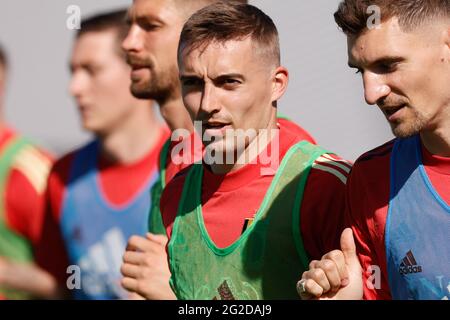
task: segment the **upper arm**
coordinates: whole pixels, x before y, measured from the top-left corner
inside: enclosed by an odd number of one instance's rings
[[[388,169],[383,173],[376,170],[376,168],[366,168],[366,163],[362,166],[357,163],[354,167],[349,178],[347,186],[346,195],[345,224],[352,228],[353,232],[358,256],[363,269],[364,291],[364,295],[365,299],[390,299],[386,263],[384,240],[384,230],[387,213],[388,195],[389,190],[385,183],[380,183],[380,181],[386,182],[388,177]],[[377,284],[381,285],[377,289],[373,286]]]
[[[178,212],[179,203],[182,195],[185,179],[184,171],[187,169],[183,170],[170,181],[166,186],[163,191],[161,198],[160,205],[160,209],[162,217],[163,223],[166,229],[166,233],[169,238],[171,237],[172,230],[174,222]]]
[[[32,146],[28,146],[21,150],[14,160],[10,171],[7,178],[5,192],[5,203],[6,213],[8,222],[12,228],[32,242],[36,242],[42,223],[45,201],[44,193],[51,165],[51,161],[50,157],[42,153]]]
[[[339,243],[340,235],[344,227],[345,195],[345,188],[351,165],[350,163],[336,156],[326,155],[316,160],[311,170],[305,188],[300,213],[301,216],[300,225],[302,236],[305,248],[311,259],[319,259],[326,253],[332,250],[339,248]]]

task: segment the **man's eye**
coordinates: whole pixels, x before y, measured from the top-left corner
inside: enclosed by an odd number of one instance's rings
[[[378,66],[378,72],[382,74],[394,72],[397,69],[398,63],[383,63]]]
[[[87,66],[83,69],[87,70],[85,71],[92,76],[95,76],[99,74],[102,70],[103,69],[99,66]]]
[[[153,31],[159,28],[159,26],[155,24],[147,23],[146,23],[141,26],[145,31]]]
[[[222,85],[226,87],[227,88],[233,88],[237,86],[241,83],[239,80],[235,79],[224,79],[222,83]]]
[[[84,68],[86,72],[90,75],[94,75],[96,72],[95,68],[91,67],[92,66],[88,66]]]

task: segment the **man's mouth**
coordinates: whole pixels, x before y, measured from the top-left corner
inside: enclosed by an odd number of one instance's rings
[[[402,111],[406,106],[404,103],[403,105],[386,107],[383,107],[383,111],[388,121],[393,121],[397,120],[402,112]]]
[[[89,107],[85,105],[79,105],[78,107],[79,111],[82,116],[85,116],[90,113],[90,107]]]
[[[140,66],[132,65],[131,68],[132,68],[131,73],[131,79],[134,80],[138,80],[142,78],[149,68],[147,66],[143,66],[139,65]]]
[[[149,68],[149,66],[144,64],[131,64],[132,71],[133,70],[137,70],[142,69]]]
[[[225,130],[230,127],[230,125],[229,123],[219,122],[205,122],[204,121],[203,126],[206,129],[204,130],[215,131],[221,131]]]

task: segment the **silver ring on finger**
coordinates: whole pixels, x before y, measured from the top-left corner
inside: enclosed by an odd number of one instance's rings
[[[297,282],[296,289],[297,287],[297,291],[299,294],[303,294],[306,293],[306,289],[305,284],[306,286],[306,281],[305,279],[301,279],[301,280]]]

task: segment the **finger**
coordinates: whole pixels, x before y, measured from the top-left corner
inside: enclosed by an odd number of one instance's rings
[[[148,252],[152,251],[155,252],[159,250],[160,250],[161,245],[147,238],[135,235],[131,237],[130,236],[127,247],[127,251],[135,251]]]
[[[147,233],[147,239],[148,239],[165,247],[166,246],[168,241],[168,237],[164,235],[158,235],[150,233]]]
[[[317,260],[312,260],[309,265],[309,270],[314,269],[315,269],[317,264],[319,261]]]
[[[304,273],[302,278],[306,280],[312,280],[322,288],[323,292],[324,293],[328,293],[331,288],[331,286],[326,275],[325,274],[324,270],[323,270],[319,268],[315,268],[317,269],[312,269],[308,271],[304,272]]]
[[[145,298],[139,294],[135,292],[133,292],[128,295],[128,300],[145,300]]]
[[[297,285],[297,290],[302,300],[310,300],[318,298],[322,296],[323,292],[323,288],[313,280],[311,279],[302,279]],[[303,285],[298,285],[302,283],[303,281]]]
[[[126,251],[133,251],[140,250],[140,246],[141,248],[143,241],[141,240],[147,240],[137,235],[132,235],[128,240],[127,244]]]
[[[123,256],[123,262],[135,265],[142,265],[145,260],[146,256],[145,254],[141,252],[131,251],[126,251]]]
[[[342,233],[340,241],[342,251],[347,265],[358,263],[359,265],[359,261],[356,252],[356,246],[354,240],[353,233],[351,228],[346,228]]]
[[[341,280],[341,286],[344,286],[348,284],[348,280],[349,276],[347,267],[345,262],[345,258],[343,252],[339,250],[335,250],[325,254],[322,258],[322,260],[330,260],[334,262],[337,267],[338,272]]]
[[[138,266],[126,263],[125,263],[121,265],[121,270],[120,270],[123,276],[126,277],[137,279],[140,273],[140,267],[138,267]]]
[[[338,268],[334,261],[327,259],[323,259],[317,264],[317,268],[323,271],[324,272],[330,286],[330,290],[333,292],[337,292],[337,291],[341,286],[341,278],[339,274]],[[324,287],[324,291],[328,292],[326,291]]]
[[[123,277],[125,278],[122,278],[121,283],[122,287],[128,291],[132,292],[136,292],[137,290],[138,285],[138,281],[135,279],[127,277]]]

